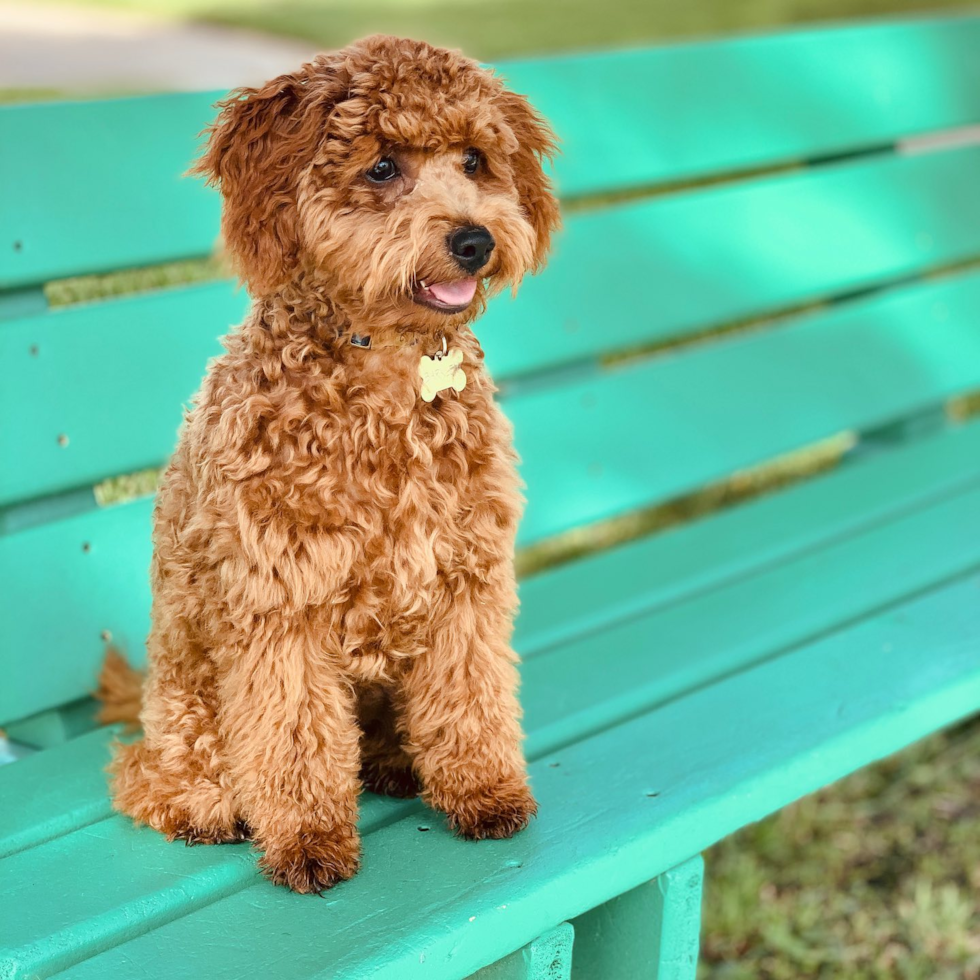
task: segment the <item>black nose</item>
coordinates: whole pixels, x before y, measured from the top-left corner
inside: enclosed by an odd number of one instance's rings
[[[475,273],[486,265],[495,246],[495,242],[491,234],[484,226],[471,226],[457,229],[449,235],[448,242],[450,251],[457,262],[466,272]]]

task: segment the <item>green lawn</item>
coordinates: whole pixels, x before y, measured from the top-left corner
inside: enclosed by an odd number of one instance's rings
[[[700,980],[978,980],[980,972],[980,719],[921,743],[726,839],[706,855],[706,892]]]
[[[968,0],[950,0],[940,3],[921,0],[656,0],[496,0],[492,3],[476,3],[463,0],[217,0],[94,0],[99,6],[152,12],[204,22],[244,27],[313,41],[325,48],[337,47],[363,34],[379,31],[420,37],[442,44],[458,46],[475,56],[489,60],[516,54],[646,43],[662,39],[762,29],[797,23],[874,16],[971,6]]]

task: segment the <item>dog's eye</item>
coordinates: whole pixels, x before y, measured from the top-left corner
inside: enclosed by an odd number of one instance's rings
[[[397,166],[391,158],[385,157],[376,162],[372,168],[366,172],[366,176],[368,180],[377,183],[382,183],[393,179],[401,174]]]
[[[482,154],[477,150],[473,148],[468,148],[463,155],[463,169],[466,174],[471,175],[475,174],[479,168],[482,158]]]

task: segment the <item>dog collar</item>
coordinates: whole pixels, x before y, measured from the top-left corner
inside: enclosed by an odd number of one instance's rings
[[[374,346],[370,335],[351,333],[348,339],[349,344],[360,349],[373,349]],[[399,342],[393,344],[383,345],[383,347],[394,348],[403,348],[417,345],[419,338],[415,338],[409,341]]]
[[[459,393],[465,388],[467,379],[462,367],[463,353],[460,349],[450,350],[444,333],[442,339],[442,348],[430,356],[424,355],[419,360],[418,373],[421,380],[420,395],[425,402],[430,403],[442,392],[451,389]],[[372,349],[371,336],[352,333],[349,339],[350,345],[362,349]],[[417,338],[407,345],[398,346],[415,346],[418,342]]]

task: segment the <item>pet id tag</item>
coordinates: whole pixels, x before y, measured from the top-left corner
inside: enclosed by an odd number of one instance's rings
[[[466,376],[460,365],[463,359],[463,354],[461,350],[448,351],[445,337],[443,337],[443,349],[432,356],[422,356],[419,363],[419,374],[422,381],[421,396],[424,401],[432,402],[437,394],[451,388],[460,393],[466,386]]]

